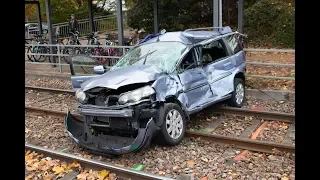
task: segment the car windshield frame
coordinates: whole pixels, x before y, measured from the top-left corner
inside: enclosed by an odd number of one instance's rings
[[[153,42],[139,45],[134,47],[126,54],[122,57],[120,59],[110,70],[126,67],[139,64],[142,65],[150,65],[155,67],[163,72],[170,73],[175,71],[176,67],[184,53],[188,50],[188,46],[182,42],[174,41],[160,41],[156,42]],[[141,53],[138,55],[134,54],[136,53]],[[162,52],[165,50],[166,54]],[[128,62],[132,60],[132,63]],[[140,52],[143,51],[143,53]]]

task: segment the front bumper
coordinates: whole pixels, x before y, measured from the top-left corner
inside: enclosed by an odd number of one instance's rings
[[[85,130],[88,126],[86,124],[86,120],[83,121],[76,118],[69,112],[65,118],[65,126],[70,137],[78,144],[83,147],[96,153],[103,154],[108,154],[114,155],[123,154],[139,150],[149,145],[152,138],[156,131],[160,129],[155,123],[153,119],[154,113],[150,113],[148,110],[147,116],[150,116],[145,128],[139,128],[137,136],[134,138],[101,134],[99,134],[96,136],[92,135],[88,135]],[[139,119],[140,116],[146,118],[146,114],[141,111],[137,114],[133,114],[132,110],[106,110],[88,109],[83,112],[83,108],[81,114],[87,117],[93,116],[124,117],[132,117],[135,119]]]

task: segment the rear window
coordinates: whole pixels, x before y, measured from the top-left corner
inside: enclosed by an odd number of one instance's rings
[[[232,34],[232,35],[225,37],[226,41],[229,45],[230,46],[233,53],[235,54],[242,50],[242,48],[239,43],[239,40],[236,34]]]

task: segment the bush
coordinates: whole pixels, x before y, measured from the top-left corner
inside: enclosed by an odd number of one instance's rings
[[[250,7],[246,8],[244,14],[244,32],[249,35],[250,42],[254,45],[262,45],[275,46],[287,48],[295,48],[294,37],[294,9],[293,4],[287,1],[267,0],[260,0]]]

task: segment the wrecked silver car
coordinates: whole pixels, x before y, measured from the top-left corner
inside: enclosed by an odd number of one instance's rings
[[[76,92],[76,98],[79,103],[78,112],[84,116],[84,121],[77,120],[69,111],[65,119],[65,125],[69,134],[77,144],[96,153],[109,154],[121,154],[136,151],[148,145],[154,136],[162,143],[166,145],[178,145],[182,140],[186,130],[186,122],[191,114],[198,112],[215,103],[226,100],[232,106],[241,108],[245,95],[245,82],[246,60],[244,51],[239,40],[241,34],[234,32],[228,27],[218,28],[192,29],[181,32],[173,32],[161,33],[134,47],[125,55],[108,72],[101,65],[94,68],[97,75],[72,77],[72,84]]]

